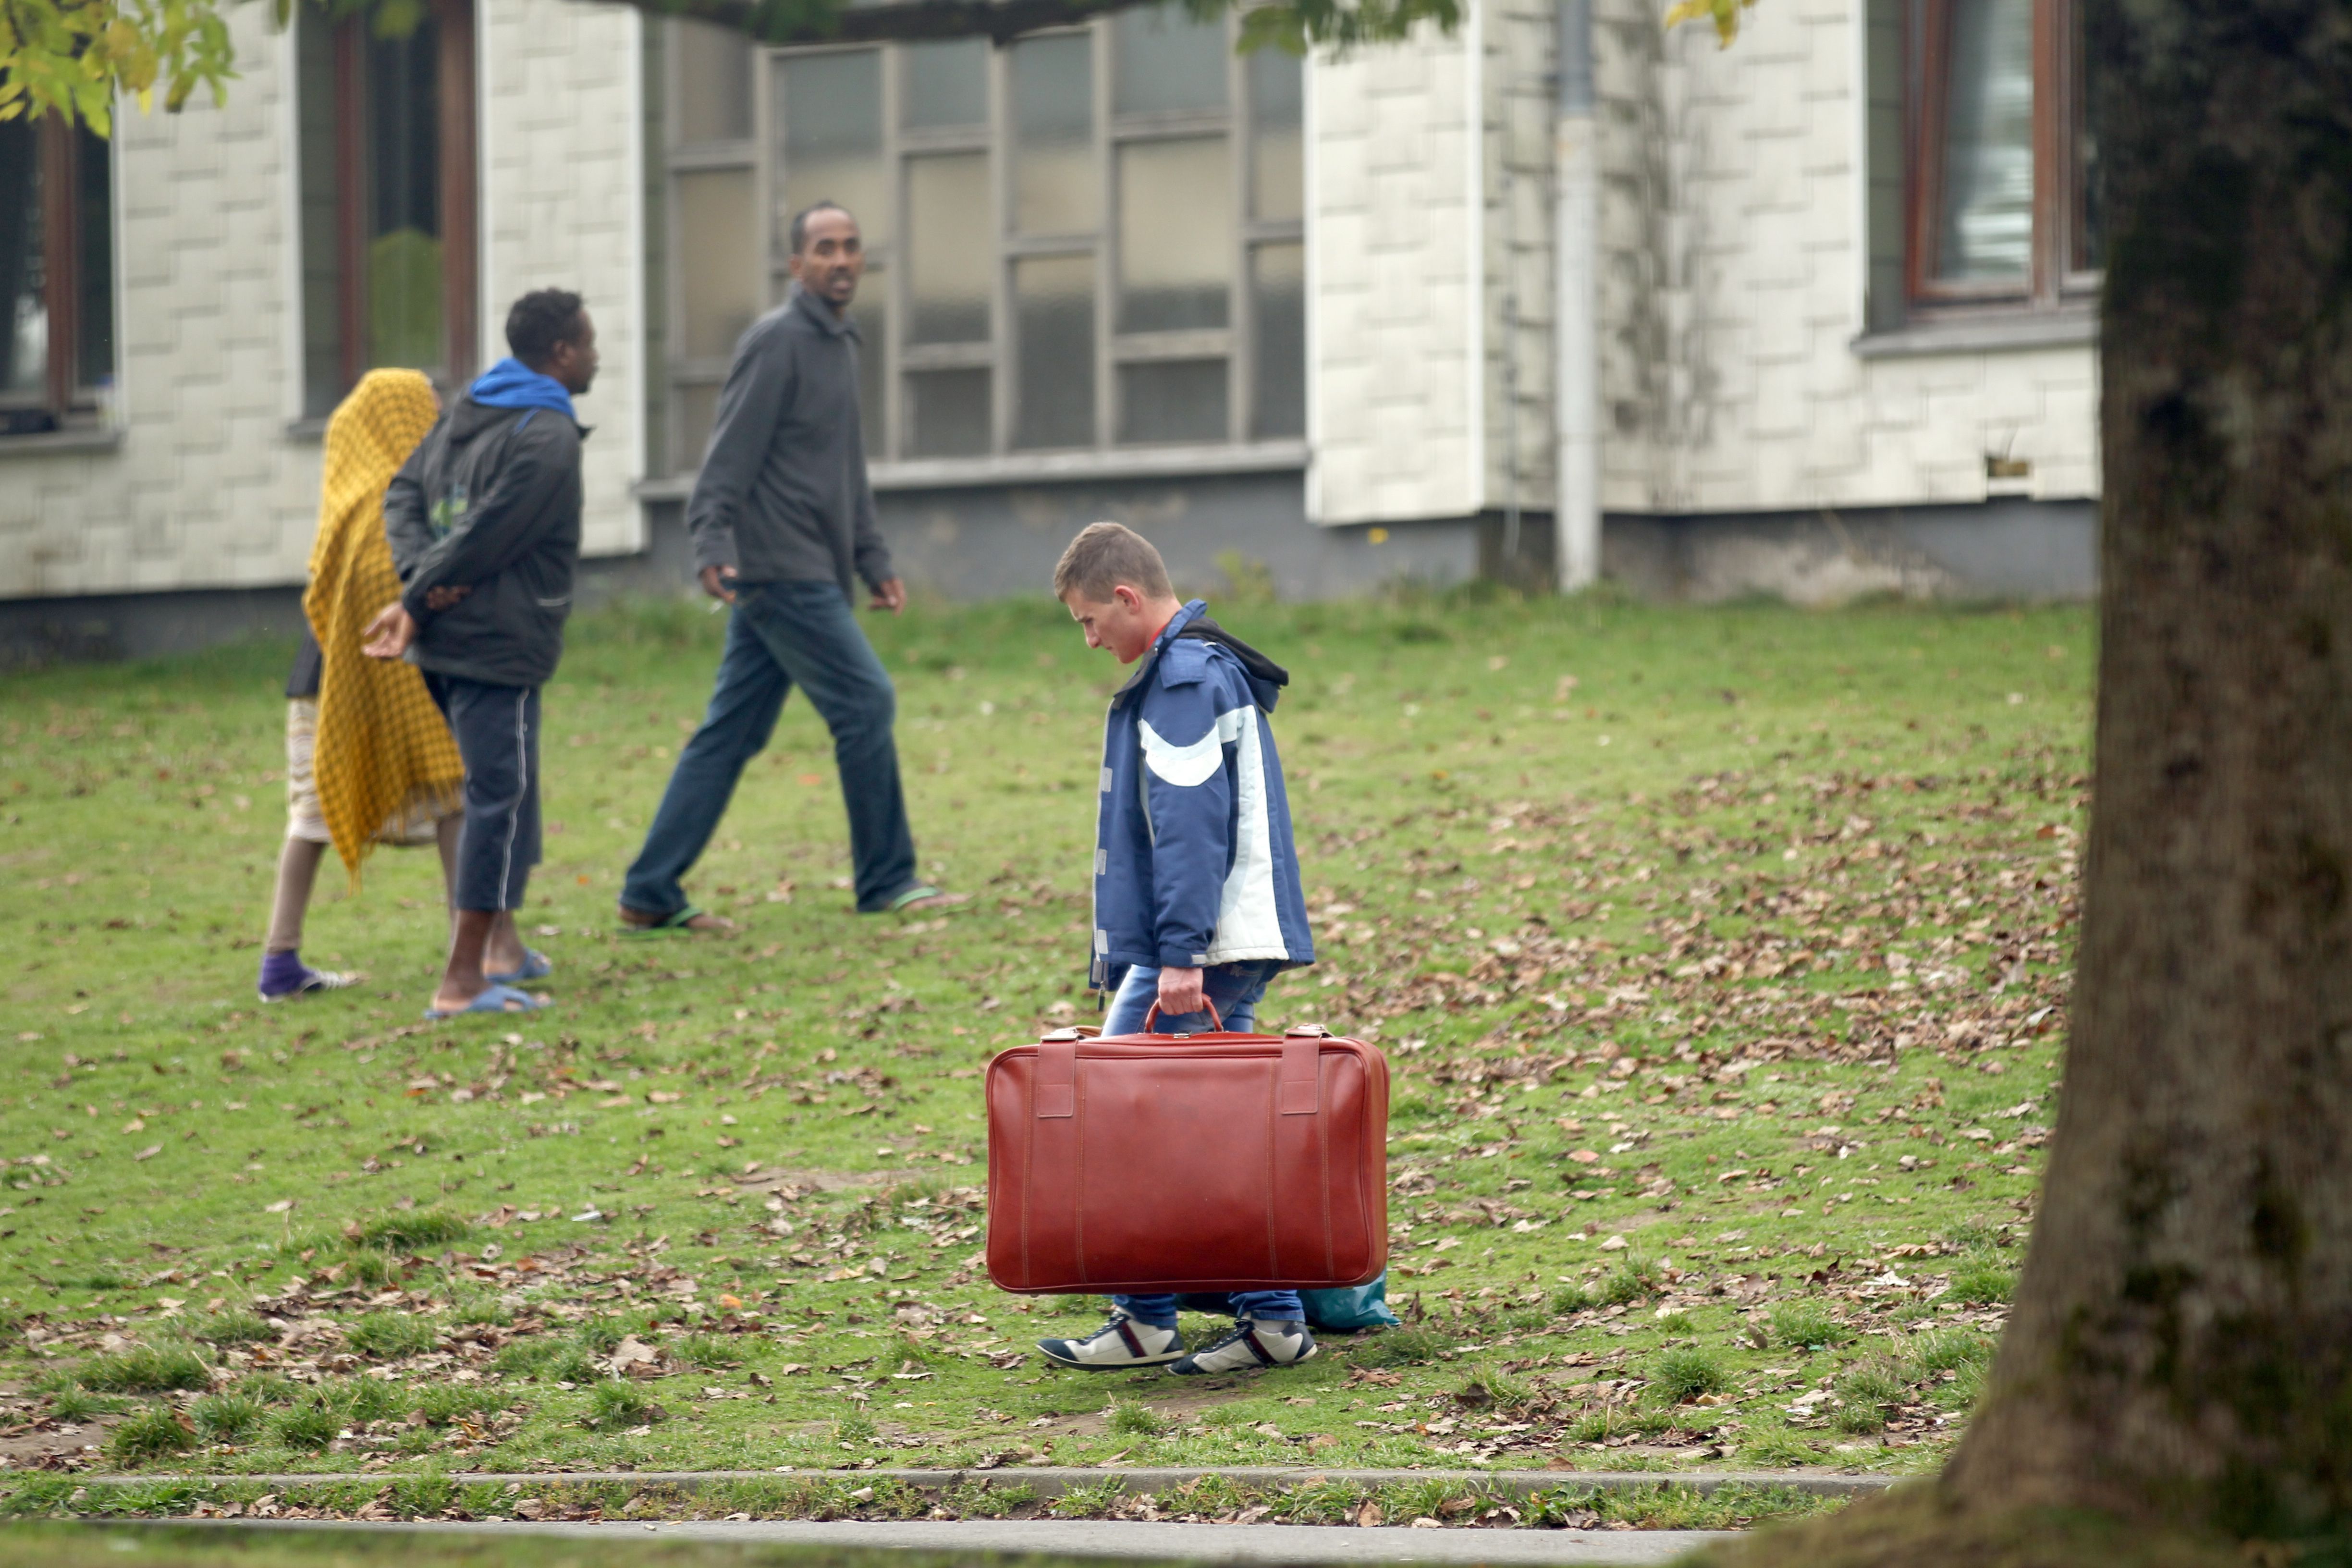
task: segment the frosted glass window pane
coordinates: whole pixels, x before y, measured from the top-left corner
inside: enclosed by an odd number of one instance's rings
[[[1014,46],[1011,65],[1017,228],[1024,234],[1091,233],[1100,225],[1098,182],[1093,157],[1094,120],[1091,40],[1084,36],[1033,39]]]
[[[860,417],[865,451],[870,460],[881,460],[888,451],[885,391],[888,323],[887,306],[888,284],[881,268],[868,265],[849,314],[857,332]]]
[[[681,386],[678,391],[678,429],[677,435],[679,472],[692,472],[700,467],[715,421],[715,413],[720,387],[715,384]]]
[[[1953,0],[1949,13],[1949,61],[1938,236],[1937,276],[1951,280],[2024,279],[2030,268],[2033,195],[2033,0]]]
[[[1095,260],[1088,256],[1029,259],[1017,264],[1014,272],[1020,381],[1014,445],[1023,448],[1083,447],[1094,445],[1095,353],[1094,307]]]
[[[1253,436],[1258,438],[1297,437],[1305,434],[1305,321],[1303,247],[1294,245],[1260,246],[1253,255],[1251,283],[1255,328]]]
[[[2073,190],[2078,218],[2075,227],[2073,263],[2079,269],[2104,268],[2105,220],[2102,166],[2094,127],[2105,122],[2105,114],[2093,100],[2100,78],[2087,68],[2088,51],[2082,7],[2074,9],[2074,36],[2071,51],[2074,80],[2072,105],[2074,122],[2070,132],[2074,153]]]
[[[1302,149],[1302,61],[1277,49],[1265,48],[1253,53],[1246,63],[1252,117],[1253,211],[1259,219],[1276,221],[1297,219],[1303,213]]]
[[[909,233],[906,248],[912,316],[908,342],[917,343],[985,341],[990,335],[991,256],[994,235],[988,157],[982,153],[919,156],[906,161]]]
[[[982,126],[987,119],[987,42],[981,38],[911,44],[905,51],[903,124],[911,130]]]
[[[1126,143],[1119,148],[1119,331],[1139,331],[1224,327],[1227,323],[1234,243],[1230,162],[1224,137]]]
[[[370,187],[366,211],[367,363],[372,366],[434,366],[446,363],[443,331],[444,271],[439,172],[437,27],[429,20],[401,39],[368,37],[364,47],[365,145]]]
[[[755,213],[753,174],[748,170],[683,172],[674,175],[677,204],[679,245],[676,262],[684,315],[682,353],[688,357],[724,357],[762,309],[761,258]]]
[[[76,386],[97,387],[110,378],[113,369],[111,143],[96,136],[85,126],[77,126],[72,133],[76,141],[75,174],[78,186],[75,212],[79,237],[78,319]]]
[[[1226,69],[1229,50],[1223,21],[1199,22],[1172,5],[1122,10],[1114,17],[1115,112],[1124,115],[1220,109],[1227,105]]]
[[[910,458],[986,455],[990,447],[990,373],[982,369],[910,373],[906,378],[908,426],[905,449]]]
[[[755,47],[741,31],[683,18],[677,25],[679,133],[683,142],[741,140],[752,136],[751,76]]]
[[[1171,442],[1224,442],[1227,438],[1227,373],[1224,360],[1130,363],[1120,368],[1121,442],[1133,444]]]
[[[311,419],[328,416],[343,394],[341,299],[336,163],[337,136],[336,73],[332,20],[315,6],[297,20],[299,209],[304,350],[304,412]],[[17,273],[10,226],[16,215],[8,202],[6,173],[12,166],[30,174],[38,163],[26,153],[12,164],[7,141],[22,127],[29,148],[32,124],[20,119],[0,127],[0,286]],[[6,359],[9,323],[23,320],[19,312],[0,317],[0,362]],[[10,384],[10,372],[0,363],[0,387]]]
[[[40,155],[40,127],[36,121],[22,117],[0,122],[0,393],[13,401],[43,398],[47,388],[48,331],[44,259],[47,248],[44,161]]]
[[[831,201],[847,209],[858,222],[865,245],[875,248],[888,244],[892,226],[882,154],[880,56],[876,50],[849,53],[789,57],[781,62],[776,75],[782,177],[778,235],[781,248],[789,215],[821,201]]]

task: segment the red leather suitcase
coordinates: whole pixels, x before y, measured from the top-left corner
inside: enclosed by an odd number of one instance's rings
[[[986,1072],[989,1137],[988,1270],[998,1287],[1018,1293],[1146,1293],[1357,1286],[1371,1280],[1386,1265],[1387,1062],[1376,1048],[1307,1025],[1279,1037],[1219,1032],[1180,1037],[1146,1034],[1097,1038],[1070,1028],[997,1055]]]

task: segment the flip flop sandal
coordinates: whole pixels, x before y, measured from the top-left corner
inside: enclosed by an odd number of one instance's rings
[[[723,934],[734,929],[732,921],[724,921],[723,917],[709,917],[722,921],[718,927],[694,928],[690,922],[706,916],[707,911],[689,904],[654,921],[642,923],[633,921],[624,914],[619,931],[624,937],[645,940],[688,937],[704,934]]]
[[[427,1021],[439,1022],[467,1014],[484,1014],[501,1015],[536,1011],[547,1005],[523,992],[505,984],[493,984],[465,1007],[443,1010],[427,1007],[423,1014]]]
[[[524,963],[520,968],[510,972],[488,974],[485,977],[494,984],[516,984],[546,977],[552,973],[551,961],[545,954],[526,947]]]
[[[951,908],[970,901],[971,894],[950,894],[933,885],[919,883],[893,897],[878,912],[902,912],[925,900],[936,900],[931,908]]]

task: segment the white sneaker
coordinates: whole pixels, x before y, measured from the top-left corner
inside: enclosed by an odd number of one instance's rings
[[[1112,1371],[1160,1365],[1176,1361],[1186,1352],[1180,1332],[1175,1328],[1158,1328],[1134,1321],[1124,1312],[1114,1312],[1106,1326],[1083,1340],[1054,1339],[1038,1341],[1038,1349],[1053,1363],[1077,1369]]]
[[[1177,1375],[1202,1375],[1295,1365],[1315,1355],[1318,1349],[1304,1321],[1242,1318],[1226,1336],[1176,1363],[1170,1370]]]

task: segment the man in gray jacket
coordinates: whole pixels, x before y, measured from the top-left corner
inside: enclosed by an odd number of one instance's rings
[[[746,763],[765,746],[793,684],[799,683],[831,731],[848,816],[857,908],[863,912],[926,909],[962,901],[919,879],[892,734],[896,693],[852,612],[856,578],[871,589],[870,607],[898,613],[906,597],[876,521],[859,420],[857,331],[846,314],[865,264],[859,231],[850,213],[822,202],[792,218],[791,290],[784,305],[755,322],[738,344],[688,512],[702,587],[734,611],[706,719],[683,751],[619,898],[621,920],[637,932],[729,930],[730,922],[691,906],[680,880],[709,843]]]

